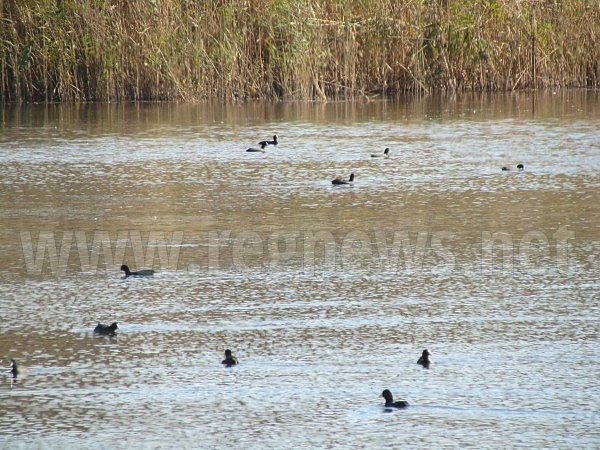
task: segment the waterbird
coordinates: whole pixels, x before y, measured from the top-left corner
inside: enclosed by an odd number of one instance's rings
[[[394,402],[393,396],[390,390],[386,389],[382,392],[381,396],[385,399],[385,407],[390,408],[406,408],[410,405],[409,404],[408,402],[403,400],[395,401]]]
[[[111,325],[107,325],[99,323],[97,325],[94,330],[94,334],[109,336],[114,336],[116,331],[118,328],[117,322],[113,322]]]
[[[264,146],[269,145],[277,145],[278,143],[278,137],[279,136],[275,135],[273,136],[273,140],[267,140],[261,141],[257,144],[262,146],[264,143]]]
[[[340,177],[335,178],[332,182],[333,185],[341,185],[352,184],[354,180],[354,173],[351,173],[349,180],[345,180]]]
[[[425,368],[429,368],[429,367],[432,362],[431,357],[430,359],[431,353],[428,349],[424,349],[421,356],[419,358],[417,362],[417,364],[421,365]]]
[[[226,349],[225,352],[225,359],[221,362],[227,367],[231,367],[238,364],[238,361],[236,357],[232,355],[232,351],[230,349]]]
[[[19,370],[15,359],[11,359],[11,364],[9,372],[12,374],[12,378],[15,379],[16,379],[19,373]]]
[[[523,171],[524,169],[524,165],[521,163],[520,163],[516,165],[517,170],[519,171]],[[503,171],[510,171],[513,169],[509,166],[504,166],[500,169]]]
[[[382,157],[387,158],[389,157],[389,153],[390,149],[389,148],[385,148],[383,155],[379,154],[371,154],[371,157],[374,158]]]
[[[123,264],[120,269],[120,270],[125,272],[125,278],[129,277],[130,276],[151,276],[155,274],[154,270],[148,269],[134,272],[130,271],[129,267],[127,265]]]
[[[267,143],[266,141],[262,141],[259,145],[260,145],[260,148],[251,147],[246,150],[248,152],[260,152],[264,153],[265,152],[264,148],[265,149],[267,145]]]

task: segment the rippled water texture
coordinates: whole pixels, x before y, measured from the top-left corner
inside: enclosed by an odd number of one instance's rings
[[[402,448],[600,448],[600,307],[600,100],[597,92],[558,93],[414,100],[407,102],[180,105],[176,104],[3,106],[0,115],[0,360],[6,371],[14,357],[22,370],[14,384],[7,370],[0,378],[0,448]],[[386,388],[412,405],[407,410],[386,411],[380,394]],[[154,268],[154,277],[124,279],[119,267],[124,262],[134,269]],[[96,323],[120,323],[115,338],[93,336]],[[280,143],[261,154],[245,151],[275,133]],[[219,364],[227,347],[241,360],[237,367],[226,368]],[[424,347],[432,351],[434,363],[428,370],[415,364]],[[332,178],[356,176],[353,186],[332,186]],[[524,163],[524,172],[499,168]],[[391,158],[371,158],[388,147]]]

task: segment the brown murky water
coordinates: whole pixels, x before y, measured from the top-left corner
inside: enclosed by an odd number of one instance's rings
[[[12,357],[24,368],[14,384],[7,371],[0,387],[0,446],[45,447],[143,447],[378,447],[419,443],[436,447],[597,447],[600,443],[599,341],[600,205],[600,100],[597,93],[568,92],[552,94],[425,99],[407,102],[191,105],[186,104],[5,106],[0,111],[0,359],[7,370]],[[413,405],[407,410],[386,414],[379,396],[385,387]],[[153,268],[157,275],[147,279],[123,279],[118,267],[125,262],[134,269]],[[94,337],[91,332],[97,322],[120,322],[116,338]],[[232,348],[242,363],[227,370],[220,365],[224,348]],[[280,141],[261,154],[245,151],[275,133]],[[433,351],[434,363],[428,371],[414,363],[424,347]],[[332,178],[356,174],[353,185],[332,186]],[[389,146],[390,158],[371,158]]]

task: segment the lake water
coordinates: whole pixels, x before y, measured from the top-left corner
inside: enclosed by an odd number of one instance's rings
[[[600,448],[600,94],[568,91],[553,93],[428,98],[394,102],[87,105],[4,105],[0,110],[0,360],[6,370],[14,357],[22,369],[15,384],[7,371],[0,378],[0,448],[427,448]],[[380,394],[386,388],[412,405],[407,410],[386,411]],[[154,268],[153,278],[124,278],[119,269],[123,262],[136,269]],[[96,323],[120,323],[115,338],[93,336]],[[275,133],[280,143],[261,154],[245,151]],[[225,348],[233,349],[241,364],[229,369],[220,364]],[[432,351],[434,363],[428,370],[415,364],[424,347]],[[332,186],[332,178],[355,176],[354,185]],[[525,171],[499,170],[522,162]],[[388,147],[390,158],[371,158]]]

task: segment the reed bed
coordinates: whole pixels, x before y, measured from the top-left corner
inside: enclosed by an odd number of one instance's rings
[[[208,98],[233,99],[347,99],[443,91],[527,89],[557,87],[597,87],[600,79],[600,1],[594,0],[180,0],[0,0],[0,81],[3,102],[164,100],[195,101]]]

